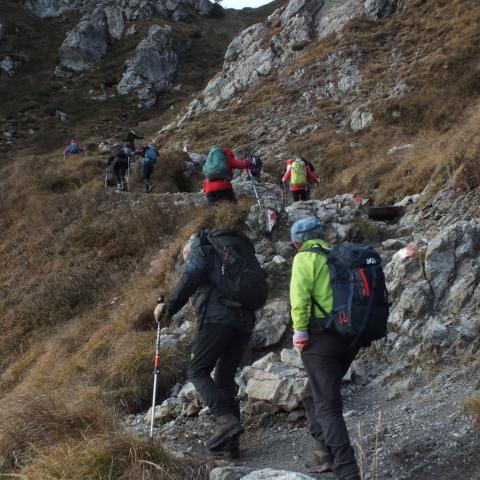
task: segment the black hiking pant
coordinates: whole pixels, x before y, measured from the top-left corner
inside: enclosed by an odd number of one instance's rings
[[[293,199],[294,202],[301,201],[306,201],[308,196],[308,194],[307,190],[293,190],[291,191]]]
[[[211,205],[219,201],[228,201],[236,203],[237,201],[236,197],[232,189],[224,189],[220,190],[212,191],[206,193],[206,196],[208,204]]]
[[[123,183],[125,179],[125,175],[128,168],[128,163],[125,159],[125,161],[121,160],[116,160],[113,165],[113,169],[117,184],[121,184]]]
[[[154,164],[152,163],[148,163],[144,161],[142,161],[141,170],[141,179],[143,184],[147,187],[151,184],[149,182],[151,175],[153,171]]]
[[[316,439],[322,441],[331,452],[334,458],[333,470],[339,479],[358,472],[357,465],[343,416],[343,405],[341,393],[341,381],[358,352],[358,347],[353,350],[335,333],[319,333],[320,327],[313,324],[319,320],[312,320],[309,330],[310,335],[309,344],[302,354],[303,363],[309,380],[304,395],[303,401],[306,411],[311,435]]]
[[[198,331],[192,343],[192,356],[188,371],[188,377],[209,407],[213,416],[216,417],[227,414],[232,414],[240,418],[239,402],[237,398],[238,387],[234,380],[235,374],[251,335],[227,325],[206,323]],[[214,379],[209,376],[215,367]]]

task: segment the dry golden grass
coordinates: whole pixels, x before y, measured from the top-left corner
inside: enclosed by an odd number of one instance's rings
[[[474,420],[478,426],[479,423],[480,425],[480,396],[475,396],[470,398],[469,398],[464,401],[465,410],[469,413],[473,415]]]
[[[26,478],[34,480],[88,480],[183,480],[189,478],[201,480],[208,479],[210,467],[206,464],[193,459],[187,459],[179,461],[164,450],[159,440],[142,439],[130,434],[115,432],[108,435],[99,435],[88,437],[83,440],[63,442],[55,446],[40,450],[31,464],[20,471],[20,478]]]
[[[19,478],[38,479],[104,480],[123,479],[164,479],[207,478],[209,467],[191,459],[180,462],[163,450],[160,440],[144,439],[122,432],[119,423],[120,419],[102,402],[98,400],[98,392],[88,392],[84,388],[80,396],[65,397],[65,392],[56,395],[36,393],[20,394],[2,400],[2,417],[0,421],[0,472],[7,475],[15,469]]]

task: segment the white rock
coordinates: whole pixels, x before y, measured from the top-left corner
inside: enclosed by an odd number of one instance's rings
[[[280,355],[281,361],[289,365],[295,366],[295,367],[303,369],[304,368],[300,353],[298,350],[294,349],[283,349]]]
[[[373,113],[367,110],[363,110],[358,108],[352,112],[350,125],[352,130],[355,132],[362,130],[369,126],[373,119]]]
[[[257,322],[256,322],[252,336],[252,347],[257,349],[266,347],[277,344],[285,332],[290,322],[290,313],[288,301],[278,299],[271,302],[257,312],[256,311]]]
[[[257,470],[250,473],[242,478],[242,480],[314,480],[314,478],[310,476],[304,474],[298,473],[282,470],[276,470],[269,468],[265,468],[267,469]]]

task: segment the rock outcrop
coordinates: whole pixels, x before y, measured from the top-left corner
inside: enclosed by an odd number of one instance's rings
[[[122,78],[117,87],[117,92],[121,95],[126,95],[136,91],[137,94],[139,108],[149,108],[155,103],[157,92],[170,88],[176,72],[178,57],[173,48],[173,39],[171,27],[167,25],[163,27],[155,25],[149,28],[148,36],[137,45],[137,51],[135,57],[128,61]]]
[[[223,70],[209,82],[202,94],[190,104],[186,118],[204,109],[214,110],[222,103],[234,97],[237,93],[258,85],[264,78],[282,70],[294,59],[300,55],[306,46],[327,36],[332,33],[338,33],[350,19],[364,15],[373,20],[378,20],[395,12],[399,0],[329,0],[321,2],[314,0],[291,0],[283,11],[279,8],[265,22],[250,26],[232,41],[226,53]],[[340,82],[339,89],[349,90],[357,85],[360,79],[357,71]],[[336,90],[328,81],[325,85],[326,90]],[[352,59],[346,59],[346,66],[352,63]]]
[[[97,7],[103,7],[118,8],[125,19],[130,20],[140,20],[153,15],[164,15],[169,17],[176,21],[185,20],[190,20],[189,10],[203,16],[207,16],[211,14],[214,6],[209,0],[123,0],[120,2],[109,0],[26,0],[25,6],[39,17],[52,17],[59,16],[72,11],[83,13],[88,13]]]
[[[90,14],[86,14],[76,26],[67,35],[59,50],[60,58],[60,68],[75,72],[80,72],[88,69],[101,61],[107,51],[108,41],[105,18],[103,9],[96,9]]]

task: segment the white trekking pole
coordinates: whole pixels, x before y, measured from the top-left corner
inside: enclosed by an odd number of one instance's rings
[[[159,360],[161,335],[160,330],[161,330],[160,321],[157,321],[157,327],[156,346],[154,366],[154,384],[153,388],[152,409],[151,419],[150,434],[150,438],[153,438],[154,427],[155,411],[156,399],[157,387],[159,372],[160,358]],[[158,303],[164,303],[164,296],[162,295],[158,298]]]
[[[256,181],[253,176],[249,168],[248,173],[249,171],[250,180],[251,180],[254,191],[258,206],[261,207],[261,206],[257,190],[255,184]]]

